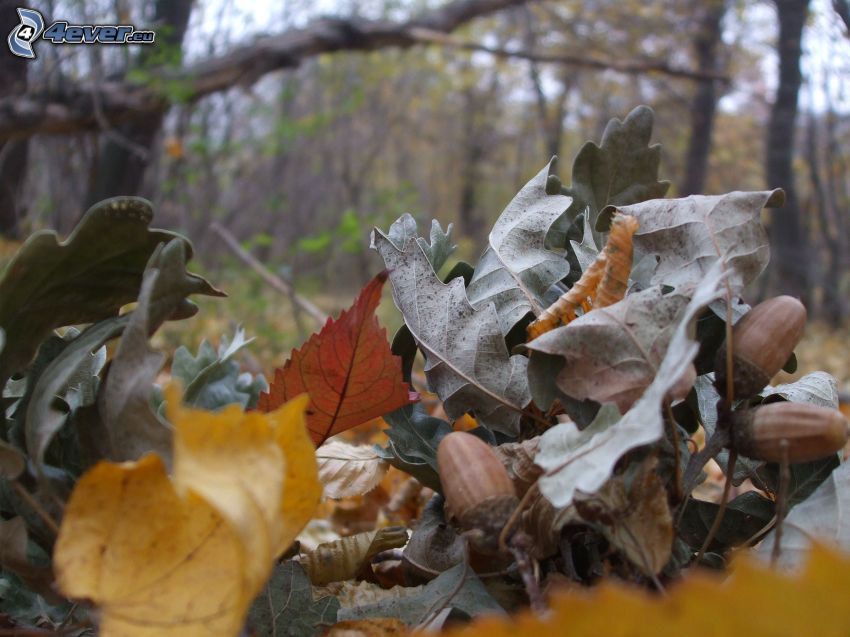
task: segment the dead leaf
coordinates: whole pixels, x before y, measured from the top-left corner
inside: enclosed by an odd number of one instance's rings
[[[308,402],[304,395],[267,414],[243,411],[235,404],[215,413],[183,407],[178,392],[171,386],[167,392],[167,409],[169,420],[175,424],[174,453],[174,484],[181,497],[192,491],[207,501],[233,526],[246,548],[249,569],[262,584],[268,576],[268,564],[288,547],[310,518],[320,498],[321,491],[311,445],[304,435],[303,414]],[[287,502],[296,492],[304,495],[299,502]],[[303,439],[299,450],[293,446],[299,436]]]
[[[603,405],[594,421],[585,429],[579,430],[574,423],[562,423],[546,431],[541,437],[540,449],[534,461],[546,470],[539,480],[540,490],[557,507],[566,507],[571,503],[576,492],[595,493],[609,478],[617,461],[629,450],[658,441],[664,433],[662,401],[690,365],[699,350],[699,345],[691,336],[694,321],[700,310],[717,297],[722,279],[722,273],[719,266],[710,271],[702,283],[694,290],[692,299],[682,313],[654,379],[631,409],[621,417],[616,407],[611,403]]]
[[[518,497],[522,497],[543,472],[542,468],[535,464],[534,458],[539,449],[540,437],[537,436],[520,442],[513,442],[505,443],[492,447],[495,453],[505,467],[514,485]]]
[[[377,530],[358,534],[320,545],[314,550],[300,556],[300,561],[315,586],[353,578],[366,566],[372,557],[383,551],[404,546],[408,539],[407,532],[403,527],[388,527]]]
[[[559,194],[549,194],[546,187],[549,175],[555,173],[555,158],[525,185],[502,212],[489,234],[489,245],[479,261],[467,289],[469,302],[478,310],[493,302],[499,318],[501,331],[505,334],[528,312],[539,314],[546,306],[542,298],[550,287],[569,273],[569,264],[564,255],[545,248],[546,238],[553,223],[563,215],[572,203],[572,198]]]
[[[686,296],[678,294],[663,295],[660,285],[647,290],[632,294],[616,304],[589,312],[569,324],[546,333],[528,344],[530,350],[563,357],[566,362],[557,378],[558,388],[577,400],[592,400],[600,403],[615,402],[622,413],[629,409],[654,379],[681,314],[689,300]]]
[[[408,629],[406,624],[398,619],[390,618],[373,618],[353,621],[346,621],[340,622],[333,626],[328,633],[329,637],[381,637],[402,636],[408,634]]]
[[[634,237],[635,248],[659,257],[652,279],[652,284],[665,284],[678,288],[699,283],[715,262],[721,262],[729,274],[728,283],[736,295],[759,275],[768,263],[770,253],[767,234],[760,220],[762,208],[778,207],[784,204],[784,193],[780,190],[755,192],[734,192],[713,196],[694,195],[679,199],[657,199],[607,210],[635,216],[640,226]]]
[[[784,520],[779,564],[787,568],[798,566],[804,563],[814,544],[818,542],[825,542],[845,552],[850,551],[850,521],[844,515],[850,508],[850,462],[842,462],[818,487],[810,496],[792,508]],[[767,559],[771,556],[776,536],[775,529],[765,539],[757,549],[758,554]]]
[[[335,320],[331,318],[318,334],[314,334],[300,350],[294,350],[286,364],[277,370],[268,392],[261,394],[258,407],[262,411],[270,411],[297,395],[306,392],[310,395],[310,406],[307,412],[307,422],[313,440],[318,446],[331,436],[393,411],[412,402],[410,388],[402,380],[401,359],[392,354],[384,328],[380,327],[374,314],[381,298],[381,291],[388,274],[384,272],[375,277],[362,291],[352,306]]]
[[[378,485],[391,465],[379,456],[373,445],[353,445],[341,440],[332,440],[321,446],[316,453],[320,481],[323,483],[325,496],[334,499],[366,494]]]
[[[120,464],[101,462],[80,478],[67,506],[53,559],[60,591],[73,599],[92,599],[101,610],[100,633],[106,637],[198,636],[211,634],[237,636],[245,614],[263,582],[245,573],[245,552],[237,534],[213,508],[194,493],[180,498],[166,473],[162,460],[157,455],[148,455],[136,462]]]
[[[288,560],[276,567],[264,590],[253,603],[249,612],[248,621],[255,637],[313,637],[324,632],[327,628],[335,623],[340,604],[336,598],[331,596],[320,596],[314,600],[313,591],[310,581],[300,564],[292,560]]]
[[[452,420],[471,410],[480,424],[511,435],[518,432],[520,415],[530,399],[526,375],[527,359],[523,356],[509,354],[494,306],[489,304],[479,309],[473,308],[467,297],[463,279],[456,278],[445,284],[437,277],[420,245],[410,238],[404,245],[398,245],[376,228],[372,235],[372,246],[379,252],[389,270],[395,304],[403,314],[407,326],[426,358],[425,372],[430,386],[441,398],[447,414]]]
[[[657,462],[656,457],[650,457],[636,467],[628,467],[626,474],[613,477],[595,495],[576,498],[575,507],[585,520],[598,524],[606,538],[634,564],[646,574],[652,576],[660,572],[670,560],[674,536],[673,522],[667,499],[667,493],[663,482],[656,472]]]

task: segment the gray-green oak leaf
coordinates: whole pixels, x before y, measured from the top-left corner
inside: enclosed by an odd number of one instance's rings
[[[563,252],[555,252],[545,247],[547,234],[554,223],[563,216],[572,202],[572,198],[559,194],[548,194],[546,188],[548,177],[555,170],[555,158],[521,189],[501,214],[489,235],[489,245],[476,266],[467,290],[469,301],[477,310],[491,302],[495,304],[503,334],[507,334],[513,326],[529,312],[539,315],[548,305],[543,299],[544,294],[555,283],[568,274],[569,265]]]
[[[545,472],[539,480],[541,493],[557,507],[564,507],[572,503],[577,491],[590,495],[601,488],[610,477],[617,462],[628,451],[658,441],[664,434],[663,400],[694,359],[700,346],[692,337],[694,319],[703,307],[719,296],[723,274],[719,266],[710,270],[700,285],[694,290],[690,301],[682,313],[654,379],[638,400],[622,417],[614,404],[608,403],[603,405],[594,421],[587,428],[580,430],[571,422],[562,423],[548,430],[543,434],[535,461]]]
[[[426,358],[425,372],[430,385],[443,401],[446,412],[453,419],[471,410],[482,425],[507,434],[518,433],[520,415],[530,399],[526,373],[527,358],[509,354],[494,305],[489,304],[479,309],[474,309],[467,298],[463,280],[458,277],[445,284],[439,280],[420,245],[410,238],[402,248],[376,228],[372,235],[372,245],[382,257],[388,269],[395,304],[399,308],[410,331]]]
[[[784,201],[784,191],[735,192],[713,196],[694,195],[686,198],[654,200],[609,210],[634,216],[640,225],[633,238],[634,247],[644,253],[654,255],[659,259],[650,282],[676,288],[697,284],[718,261],[729,271],[728,282],[733,294],[737,295],[763,271],[769,260],[770,253],[767,234],[760,219],[762,208],[781,206]]]
[[[187,254],[191,255],[191,246],[185,238],[167,231],[148,229],[154,213],[149,202],[136,197],[117,197],[99,202],[90,208],[65,241],[59,242],[56,232],[45,230],[31,235],[6,267],[0,279],[0,326],[6,333],[6,345],[0,354],[0,386],[14,373],[23,369],[33,357],[39,344],[57,327],[96,322],[116,315],[122,306],[135,300],[138,295],[144,270],[151,255],[158,245],[176,238],[186,243]],[[204,285],[198,292],[219,297],[220,292],[198,277]]]

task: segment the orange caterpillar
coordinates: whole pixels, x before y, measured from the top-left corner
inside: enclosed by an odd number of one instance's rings
[[[526,328],[529,341],[563,324],[567,324],[576,318],[576,312],[580,307],[585,314],[593,308],[607,307],[623,299],[627,290],[633,257],[632,238],[639,225],[636,218],[629,215],[617,214],[613,219],[609,238],[604,248],[575,284]]]

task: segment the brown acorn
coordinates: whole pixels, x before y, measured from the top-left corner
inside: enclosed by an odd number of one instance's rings
[[[499,535],[518,504],[514,486],[505,468],[491,447],[476,436],[465,432],[453,432],[444,437],[438,446],[437,455],[438,469],[445,499],[447,515],[463,529],[475,549],[484,554],[494,555],[499,552],[498,541]]]
[[[785,453],[790,463],[806,462],[826,457],[842,449],[850,436],[846,419],[840,411],[815,405],[789,402],[778,402],[732,413],[733,445],[741,454],[750,458],[780,463]]]
[[[748,398],[754,396],[766,386],[774,375],[779,372],[790,357],[803,334],[807,316],[805,307],[798,299],[788,296],[779,296],[767,300],[757,305],[734,325],[732,332],[733,354],[734,398]],[[718,350],[715,360],[715,385],[722,396],[726,394],[726,343]]]

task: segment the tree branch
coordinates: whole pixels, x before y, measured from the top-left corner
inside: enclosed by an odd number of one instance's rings
[[[325,53],[344,51],[370,51],[390,47],[407,48],[421,43],[489,53],[494,56],[615,71],[628,74],[658,73],[698,81],[730,81],[727,76],[716,73],[675,67],[663,61],[623,61],[570,54],[549,54],[487,46],[454,38],[448,34],[471,20],[508,8],[524,4],[529,0],[454,0],[443,6],[406,22],[380,20],[327,18],[316,21],[303,28],[259,38],[250,44],[177,71],[160,70],[152,74],[151,80],[143,85],[120,80],[109,80],[71,85],[61,89],[33,89],[22,95],[0,99],[0,142],[42,134],[64,134],[86,130],[98,130],[166,111],[171,104],[166,87],[180,85],[180,100],[191,102],[211,94],[237,87],[248,87],[266,74],[278,70],[296,68],[306,59]]]
[[[463,41],[445,33],[428,31],[424,29],[416,28],[411,31],[410,36],[422,44],[432,44],[472,51],[483,52],[502,58],[522,59],[536,63],[548,63],[604,70],[609,70],[632,75],[651,73],[655,72],[674,77],[698,81],[719,81],[728,83],[730,79],[728,75],[712,71],[702,70],[693,70],[672,65],[664,61],[656,60],[626,61],[579,55],[538,53],[533,51],[493,47],[473,42]]]
[[[251,43],[225,54],[176,71],[159,70],[145,86],[117,80],[81,83],[57,90],[31,90],[20,96],[0,99],[0,141],[42,134],[62,134],[85,130],[97,130],[106,123],[112,126],[166,110],[171,105],[165,87],[180,85],[181,100],[193,101],[213,93],[233,88],[250,86],[265,74],[276,70],[296,68],[306,59],[325,53],[344,51],[369,51],[391,47],[408,48],[421,42],[412,34],[418,30],[430,33],[447,33],[474,19],[514,6],[522,5],[529,0],[454,0],[441,7],[406,22],[359,19],[320,19],[301,29],[293,29],[274,36],[261,37]]]

